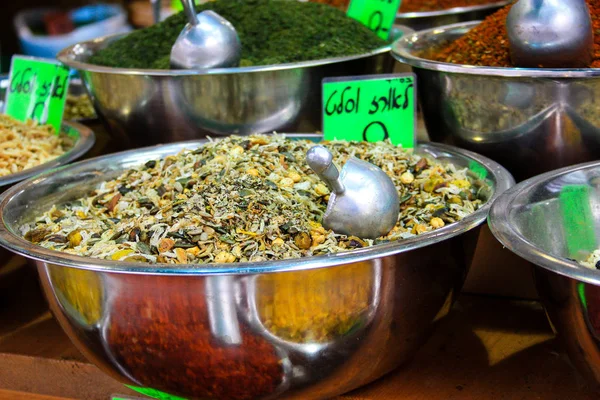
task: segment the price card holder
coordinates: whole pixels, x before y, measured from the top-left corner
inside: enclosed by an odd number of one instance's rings
[[[389,139],[395,145],[400,145],[404,148],[414,148],[415,144],[416,120],[416,79],[414,74],[391,74],[389,75],[371,75],[355,77],[328,78],[324,79],[322,88],[323,130],[325,140],[345,140],[374,142]]]
[[[70,70],[60,63],[54,60],[23,56],[13,56],[9,77],[9,85],[6,92],[5,103],[5,113],[21,121],[31,119],[43,124],[49,124],[53,126],[58,134],[60,131],[65,104],[68,92]]]
[[[381,39],[388,40],[399,8],[402,0],[351,0],[347,12],[348,16],[357,20],[375,32]]]

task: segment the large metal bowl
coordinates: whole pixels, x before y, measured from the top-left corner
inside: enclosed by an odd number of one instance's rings
[[[455,7],[450,9],[421,12],[408,12],[396,14],[395,22],[402,25],[407,26],[417,31],[453,24],[477,20],[481,20],[495,12],[501,8],[509,4],[513,0],[504,0],[500,1],[492,1],[488,4],[462,7]]]
[[[189,398],[216,399],[260,399],[273,397],[303,399],[329,398],[370,382],[408,360],[425,340],[436,322],[446,315],[466,276],[475,248],[481,224],[485,221],[491,202],[514,183],[509,173],[497,163],[472,153],[445,145],[420,144],[417,151],[438,159],[485,170],[490,188],[487,204],[459,222],[415,238],[339,254],[281,261],[180,267],[120,263],[74,256],[34,246],[19,235],[19,226],[50,206],[83,194],[100,182],[115,176],[128,167],[201,145],[200,141],[154,147],[111,155],[75,164],[39,177],[10,189],[0,199],[0,244],[36,261],[44,290],[54,314],[69,337],[84,355],[105,372],[124,383],[151,388]],[[296,135],[302,138],[321,139],[316,135]]]
[[[600,73],[600,69],[554,69],[490,68],[435,62],[422,56],[428,52],[465,34],[480,22],[469,22],[423,31],[396,41],[393,46],[393,54],[400,61],[412,66],[418,78],[418,94],[428,132],[431,139],[469,149],[489,157],[507,167],[518,181],[548,171],[570,165],[595,160],[600,152]]]
[[[563,216],[559,199],[562,189],[569,185],[584,185],[590,188],[589,202],[593,218],[585,222],[594,229],[590,236],[600,244],[600,161],[566,168],[541,175],[522,182],[499,197],[492,207],[489,219],[491,231],[502,244],[521,257],[537,266],[534,271],[538,291],[552,324],[564,343],[571,360],[582,374],[590,380],[596,390],[600,390],[600,271],[583,267],[573,260],[585,259],[592,249],[583,249],[577,245],[578,234],[583,236],[585,229],[580,228],[580,233],[574,235],[568,213]],[[581,255],[573,249],[581,249]]]
[[[322,79],[328,77],[389,73],[393,71],[394,61],[390,55],[388,46],[360,55],[287,64],[253,67],[212,69],[205,71],[179,70],[149,70],[110,68],[87,63],[88,57],[124,35],[117,35],[81,43],[63,50],[58,56],[59,60],[79,72],[90,94],[98,114],[123,149],[163,143],[203,138],[208,135],[246,134],[279,131],[316,131],[321,129],[321,91]],[[394,37],[401,34],[401,27],[396,27]]]

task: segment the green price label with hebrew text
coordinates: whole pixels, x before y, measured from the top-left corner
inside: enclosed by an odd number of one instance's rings
[[[323,80],[322,96],[323,132],[325,140],[342,140],[376,142],[389,139],[393,145],[400,145],[404,148],[414,148],[415,144],[416,118],[416,80],[414,74],[391,74],[389,75],[375,75],[355,77],[327,78]]]
[[[33,120],[43,124],[51,124],[59,134],[68,91],[70,70],[60,63],[54,60],[23,56],[13,56],[9,77],[9,85],[6,92],[5,103],[5,113],[20,121]]]
[[[376,33],[381,39],[388,40],[398,11],[402,0],[351,0],[347,12],[348,16],[360,22]]]

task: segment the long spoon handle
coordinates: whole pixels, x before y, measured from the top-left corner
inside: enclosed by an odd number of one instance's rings
[[[153,17],[153,23],[156,24],[160,22],[161,1],[162,0],[151,0],[152,9]]]
[[[334,193],[341,194],[345,191],[345,187],[341,181],[337,167],[333,163],[333,156],[326,148],[320,145],[312,147],[307,153],[306,158],[307,163],[310,167],[327,185]]]
[[[194,0],[180,0],[189,23],[192,25],[198,25],[199,22],[197,16],[195,9],[195,4]]]

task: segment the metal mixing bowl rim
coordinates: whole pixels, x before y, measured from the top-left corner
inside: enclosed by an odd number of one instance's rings
[[[431,11],[412,12],[404,13],[397,13],[396,16],[397,19],[411,19],[416,18],[439,17],[448,15],[452,15],[486,10],[489,9],[499,7],[510,4],[513,0],[498,0],[500,1],[495,1],[485,4],[471,6],[455,7],[447,9]]]
[[[162,148],[172,147],[178,149],[187,144],[197,145],[203,142],[196,140],[149,147],[111,154],[76,163],[60,168],[13,186],[0,196],[0,245],[20,255],[49,263],[90,270],[136,274],[197,275],[240,274],[249,275],[253,274],[304,270],[336,266],[379,258],[420,248],[451,238],[468,231],[480,225],[486,220],[490,206],[500,193],[511,187],[515,183],[512,175],[501,165],[481,155],[451,146],[435,143],[423,143],[418,145],[426,152],[428,148],[473,160],[483,165],[496,182],[496,187],[490,199],[479,209],[458,222],[416,237],[373,246],[346,252],[293,259],[245,263],[211,264],[207,267],[192,264],[175,268],[165,264],[152,264],[121,262],[78,256],[47,249],[33,244],[8,229],[4,220],[4,212],[13,197],[44,180],[52,178],[55,173],[82,166],[89,166],[100,161],[125,159],[129,156],[156,151]],[[286,134],[286,136],[309,139],[323,137],[317,134]]]
[[[91,129],[79,123],[72,121],[64,121],[63,125],[78,132],[79,136],[73,147],[58,157],[32,168],[26,169],[17,173],[11,174],[0,178],[0,191],[7,186],[22,181],[46,171],[69,163],[81,157],[91,149],[95,142],[95,135]]]
[[[592,284],[600,285],[600,271],[587,268],[574,261],[549,254],[533,244],[517,231],[510,221],[510,215],[513,204],[524,192],[532,187],[542,185],[561,176],[575,172],[600,167],[600,161],[595,161],[562,168],[536,176],[521,182],[501,194],[493,203],[488,218],[488,222],[491,232],[502,245],[514,253],[537,266],[561,275]]]
[[[522,78],[533,78],[531,77],[560,79],[571,78],[581,78],[600,77],[600,68],[592,68],[570,69],[566,68],[560,69],[500,67],[489,67],[455,64],[435,61],[419,57],[412,53],[412,43],[417,41],[423,37],[431,34],[438,35],[457,30],[466,28],[470,29],[478,25],[482,21],[469,21],[442,26],[421,31],[401,37],[392,43],[392,56],[397,60],[413,67],[429,70],[467,75],[490,76]]]
[[[57,57],[59,61],[68,66],[79,71],[125,75],[166,76],[174,77],[181,76],[192,76],[226,74],[236,74],[270,72],[293,69],[317,67],[330,64],[345,62],[366,58],[386,53],[390,51],[392,43],[365,53],[347,56],[305,61],[301,62],[232,68],[215,68],[204,70],[171,70],[151,69],[117,68],[97,65],[75,60],[72,58],[77,57],[79,48],[84,47],[97,46],[112,39],[116,39],[127,34],[120,33],[105,36],[95,39],[81,42],[70,46],[60,51]],[[395,25],[398,30],[410,34],[415,31],[405,26]]]

